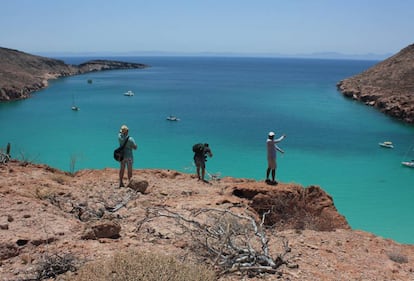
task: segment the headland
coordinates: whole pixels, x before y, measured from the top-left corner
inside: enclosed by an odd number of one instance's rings
[[[341,81],[337,85],[338,89],[345,96],[364,103],[369,106],[373,106],[382,112],[392,117],[407,123],[414,124],[414,44],[406,47],[396,54],[361,73]]]
[[[75,65],[67,64],[60,60],[33,55],[16,50],[0,47],[0,102],[5,101],[11,101],[29,98],[32,93],[48,86],[48,80],[62,77],[82,74],[90,72],[120,69],[140,69],[148,67],[144,64],[105,60],[96,60],[88,61],[79,65]]]

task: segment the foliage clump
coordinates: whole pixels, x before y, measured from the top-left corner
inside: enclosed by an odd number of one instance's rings
[[[121,281],[182,281],[212,281],[217,279],[214,271],[210,270],[206,266],[191,264],[185,264],[172,257],[164,255],[153,253],[131,251],[129,252],[115,254],[112,258],[104,261],[98,261],[87,264],[80,269],[71,281],[110,281],[114,280]]]

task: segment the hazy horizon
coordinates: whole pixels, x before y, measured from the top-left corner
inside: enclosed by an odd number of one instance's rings
[[[261,58],[259,57],[268,58],[298,58],[321,59],[339,59],[362,60],[383,60],[393,55],[392,53],[382,54],[375,54],[371,53],[363,54],[346,54],[334,52],[309,53],[297,54],[267,53],[247,53],[225,52],[196,52],[192,53],[160,51],[142,51],[120,52],[112,52],[108,51],[96,52],[63,52],[56,51],[52,52],[38,52],[32,54],[48,57],[129,57],[140,56],[144,57],[148,56],[183,57],[253,57]]]
[[[157,0],[150,1],[136,0],[107,1],[89,0],[58,1],[48,0],[37,1],[25,0],[1,0],[0,5],[2,12],[0,19],[0,46],[35,54],[55,53],[64,54],[94,53],[100,55],[138,53],[142,54],[219,55],[260,56],[364,57],[382,59],[413,43],[412,31],[414,27],[414,2],[402,0],[389,1],[385,0],[363,0],[335,1],[321,0],[309,1],[299,0],[285,1],[263,0],[259,1],[233,0],[220,1],[216,0],[204,1],[179,0],[175,1]]]

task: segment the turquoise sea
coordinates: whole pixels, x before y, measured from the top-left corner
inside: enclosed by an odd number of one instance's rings
[[[135,168],[165,168],[190,173],[194,172],[191,147],[195,142],[208,142],[215,156],[207,161],[207,170],[211,174],[264,180],[266,165],[265,141],[269,131],[275,131],[277,136],[284,133],[288,136],[279,146],[287,152],[278,156],[277,180],[305,185],[319,185],[331,195],[339,212],[345,216],[353,228],[367,231],[404,243],[414,244],[414,169],[401,166],[401,161],[414,159],[414,127],[394,120],[363,104],[344,98],[336,89],[336,82],[369,68],[377,61],[262,58],[164,57],[107,57],[111,59],[149,64],[151,68],[136,70],[122,70],[92,73],[50,81],[48,88],[38,92],[26,100],[0,104],[0,147],[5,148],[9,141],[12,146],[12,157],[45,164],[68,171],[90,168],[119,167],[112,157],[113,150],[117,145],[117,134],[121,125],[127,124],[139,147],[135,154]],[[388,140],[396,144],[394,149],[381,149],[377,143]],[[93,58],[62,58],[68,63],[81,63]],[[179,122],[166,121],[166,117],[171,114],[181,118]],[[132,98],[123,95],[128,89],[136,93]],[[71,111],[73,101],[80,107],[80,111]]]

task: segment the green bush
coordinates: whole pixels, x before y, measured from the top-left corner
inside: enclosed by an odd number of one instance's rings
[[[179,262],[175,258],[153,253],[137,252],[128,252],[126,253],[119,253],[110,259],[100,262],[95,262],[87,264],[80,269],[71,281],[184,281],[212,281],[217,279],[215,273],[204,266]]]

